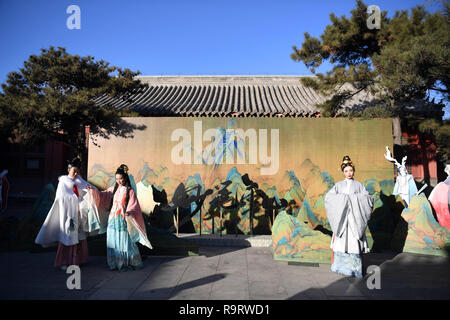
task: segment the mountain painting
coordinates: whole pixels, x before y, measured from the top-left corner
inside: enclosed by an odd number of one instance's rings
[[[343,179],[339,166],[344,155],[350,155],[356,166],[356,179],[362,181],[373,179],[380,181],[393,179],[393,165],[383,158],[385,146],[393,147],[391,119],[361,120],[318,118],[181,118],[174,117],[140,118],[124,118],[128,123],[145,127],[145,130],[135,130],[132,138],[112,137],[106,139],[96,136],[96,144],[89,143],[89,156],[88,181],[104,190],[115,183],[114,172],[123,163],[129,167],[133,185],[144,213],[156,224],[163,228],[173,228],[173,217],[177,214],[182,222],[179,227],[182,232],[248,234],[271,234],[275,218],[281,211],[305,221],[311,229],[320,225],[327,227],[326,215],[323,205],[324,194],[336,182]],[[154,199],[156,193],[164,195],[165,199]]]

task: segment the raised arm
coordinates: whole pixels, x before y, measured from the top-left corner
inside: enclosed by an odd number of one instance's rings
[[[90,186],[87,186],[88,191],[91,192],[92,197],[96,206],[100,209],[102,209],[109,208],[113,195],[113,187],[111,187],[104,191],[100,191],[97,189]]]

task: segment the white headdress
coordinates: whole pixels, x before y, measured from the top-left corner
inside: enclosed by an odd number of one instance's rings
[[[395,163],[395,166],[396,164],[398,170],[400,171],[400,168],[403,168],[407,172],[405,164],[407,159],[407,156],[404,156],[402,159],[402,163],[400,164],[396,159],[391,156],[391,153],[387,145],[386,148],[386,154],[384,154],[384,157],[389,161]]]

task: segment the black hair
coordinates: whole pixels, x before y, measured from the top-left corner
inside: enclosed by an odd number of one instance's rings
[[[81,168],[81,159],[80,159],[77,157],[76,157],[71,160],[67,161],[68,170],[69,169],[73,167]]]
[[[127,189],[125,206],[124,209],[124,213],[125,213],[129,200],[129,191],[131,187],[131,185],[128,173],[128,168],[124,163],[117,168],[115,175],[120,174],[125,179],[125,183],[124,185]],[[114,187],[113,194],[109,210],[111,210],[112,206],[113,206],[114,196],[119,186],[117,182],[116,182]]]

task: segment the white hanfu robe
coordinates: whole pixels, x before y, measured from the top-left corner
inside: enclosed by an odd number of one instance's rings
[[[370,251],[365,234],[366,227],[372,211],[373,205],[373,199],[369,194],[362,183],[351,179],[346,179],[335,184],[333,188],[329,190],[325,197],[325,207],[327,215],[333,234],[330,246],[334,255],[332,271],[344,274],[358,277],[362,277],[362,267],[360,255]]]
[[[417,194],[418,190],[413,177],[411,174],[407,174],[409,175],[401,176],[402,175],[397,176],[397,178],[394,186],[393,195],[400,195],[401,198],[405,201],[407,206],[409,206],[410,201],[413,196]]]
[[[74,179],[66,175],[58,177],[59,181],[55,196],[55,200],[34,242],[39,244],[45,248],[56,245],[60,243],[66,246],[71,246],[77,244],[82,240],[86,239],[86,235],[88,223],[88,196],[86,188],[89,184],[92,188],[96,188],[78,176]],[[79,197],[74,193],[74,185],[76,185]]]

